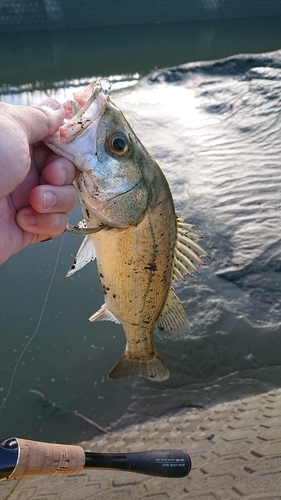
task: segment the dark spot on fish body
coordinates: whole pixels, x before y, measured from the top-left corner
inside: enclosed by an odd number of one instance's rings
[[[100,278],[103,278],[103,274],[101,273],[99,274]]]
[[[146,270],[153,271],[157,271],[157,266],[155,262],[151,262],[153,263],[149,263],[143,268]]]
[[[86,207],[86,213],[88,218],[90,218],[90,214],[88,209]]]
[[[112,297],[115,298],[116,298],[116,294],[113,294]]]

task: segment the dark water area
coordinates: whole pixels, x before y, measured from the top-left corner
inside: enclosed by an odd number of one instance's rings
[[[38,89],[49,91],[49,89],[69,85],[69,81],[90,78],[94,76],[131,75],[136,73],[143,76],[155,69],[192,62],[216,59],[242,53],[260,53],[279,49],[281,45],[281,16],[271,16],[240,19],[231,19],[154,24],[121,26],[110,26],[87,28],[72,30],[38,31],[0,34],[0,94]]]
[[[38,331],[20,361],[9,397],[0,413],[2,437],[13,435],[42,440],[72,442],[91,438],[99,432],[84,420],[33,397],[30,389],[40,391],[52,401],[70,410],[76,410],[104,426],[116,427],[174,412],[186,408],[203,407],[280,387],[281,381],[281,247],[280,243],[281,141],[281,50],[270,53],[236,55],[226,59],[190,63],[153,71],[143,77],[119,71],[104,72],[113,82],[112,100],[119,106],[143,143],[159,163],[169,181],[177,212],[199,227],[195,230],[205,236],[201,243],[212,257],[200,274],[176,284],[176,290],[190,319],[191,335],[184,341],[155,340],[160,356],[170,370],[170,379],[160,384],[141,379],[130,379],[120,382],[109,382],[106,375],[122,354],[125,346],[125,336],[120,325],[104,322],[89,324],[86,319],[101,306],[103,300],[95,263],[89,264],[70,278],[65,277],[81,242],[81,236],[68,234],[50,242],[27,248],[0,267],[0,404],[6,396],[15,365],[22,350],[35,331],[43,308],[44,312]],[[67,87],[58,84],[45,90],[36,86],[17,93],[11,90],[1,97],[7,102],[36,104],[49,94],[62,100],[71,95],[71,88],[87,82],[86,73],[81,80],[69,81]],[[70,223],[76,223],[82,215],[79,206],[70,216]],[[46,305],[45,299],[59,253],[58,263]],[[97,70],[92,77],[102,74]]]

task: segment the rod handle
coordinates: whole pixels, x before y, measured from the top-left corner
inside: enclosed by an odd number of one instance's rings
[[[85,455],[84,451],[80,446],[56,444],[41,442],[27,440],[19,438],[15,438],[18,445],[18,458],[16,466],[9,478],[18,478],[32,476],[75,474],[79,474],[85,466]]]
[[[189,456],[185,451],[179,450],[158,450],[156,451],[152,451],[129,453],[127,455],[127,465],[126,470],[154,476],[163,477],[178,478],[185,477],[191,471],[191,460]]]
[[[155,476],[162,477],[178,478],[185,477],[191,471],[191,459],[187,452],[182,450],[154,450],[150,451],[145,451],[125,453],[105,453],[85,452],[86,459],[85,466],[87,468],[111,469],[138,473]]]

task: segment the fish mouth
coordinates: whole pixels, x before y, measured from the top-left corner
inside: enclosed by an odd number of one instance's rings
[[[75,153],[75,148],[72,152],[72,143],[89,128],[97,127],[98,122],[104,112],[104,110],[108,101],[108,94],[111,88],[109,80],[101,79],[88,85],[85,96],[89,98],[85,99],[82,106],[78,101],[67,101],[64,105],[66,117],[69,113],[68,109],[71,105],[74,111],[71,115],[70,119],[65,118],[65,122],[59,129],[59,131],[50,138],[44,141],[48,147],[57,153],[67,157],[72,161],[74,161]]]
[[[99,79],[94,85],[91,95],[76,114],[62,126],[59,128],[59,134],[60,142],[66,145],[69,145],[102,115],[108,99],[107,95],[111,87],[110,81]]]

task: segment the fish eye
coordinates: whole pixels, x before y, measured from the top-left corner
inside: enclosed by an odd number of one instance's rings
[[[128,137],[120,133],[119,134],[115,134],[109,138],[108,143],[108,148],[110,153],[117,156],[123,156],[129,152],[130,148],[130,143]]]

